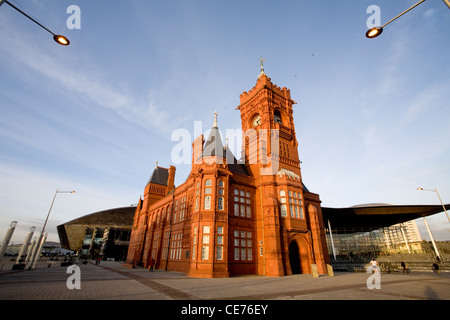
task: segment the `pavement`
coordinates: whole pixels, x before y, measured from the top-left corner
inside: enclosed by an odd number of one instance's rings
[[[181,312],[181,308],[200,304],[209,305],[214,300],[235,304],[267,305],[268,301],[311,300],[368,300],[372,301],[391,300],[450,300],[450,273],[444,272],[437,274],[430,272],[390,273],[381,273],[379,279],[379,289],[374,288],[375,281],[370,281],[369,288],[367,282],[372,273],[337,272],[332,276],[322,275],[316,279],[307,274],[282,277],[244,276],[208,279],[187,277],[184,273],[159,271],[150,272],[142,268],[125,268],[121,262],[103,261],[98,265],[92,264],[79,264],[77,273],[68,272],[68,268],[57,265],[21,271],[8,271],[4,268],[0,273],[0,300],[50,300],[69,300],[73,301],[86,300],[128,300],[149,301],[173,300],[182,301],[176,312]],[[79,289],[72,288],[76,283],[80,285]],[[186,308],[185,312],[198,312]],[[77,283],[75,275],[80,275]]]

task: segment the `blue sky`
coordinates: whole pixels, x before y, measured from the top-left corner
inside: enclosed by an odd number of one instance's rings
[[[53,41],[51,35],[7,5],[0,6],[0,235],[2,239],[11,220],[19,222],[12,242],[21,242],[30,226],[36,225],[39,233],[56,189],[77,190],[76,194],[58,194],[48,224],[49,240],[58,240],[55,226],[89,213],[137,203],[157,161],[165,168],[172,164],[171,153],[178,142],[170,140],[174,130],[182,128],[194,133],[194,121],[202,121],[204,131],[212,127],[214,110],[219,113],[219,129],[240,129],[239,94],[254,87],[259,71],[259,56],[266,58],[265,71],[278,86],[289,88],[295,101],[294,114],[304,182],[311,191],[320,194],[323,206],[344,207],[365,203],[422,204],[440,204],[435,193],[415,190],[420,186],[431,189],[437,187],[444,202],[450,204],[450,67],[448,63],[450,12],[441,0],[427,1],[387,26],[379,39],[365,38],[368,5],[378,5],[381,10],[381,23],[386,22],[417,1],[357,0],[334,1],[322,0],[241,1],[191,0],[142,1],[10,0],[55,33],[65,34],[72,44],[64,48]],[[450,225],[443,212],[427,219],[437,240],[450,240]],[[81,29],[68,29],[66,22],[70,15],[66,11],[71,4],[81,8]],[[176,185],[183,183],[190,170],[190,164],[178,164]],[[428,238],[422,220],[417,220],[423,238]]]

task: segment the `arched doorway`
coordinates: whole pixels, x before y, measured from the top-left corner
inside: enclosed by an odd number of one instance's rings
[[[297,242],[298,241],[293,240],[289,245],[289,258],[292,274],[299,274],[301,273],[301,269],[299,252],[299,248]]]

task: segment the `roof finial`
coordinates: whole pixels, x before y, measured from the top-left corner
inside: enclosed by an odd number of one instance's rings
[[[266,60],[262,58],[262,55],[259,60],[260,60],[261,72],[259,76],[259,77],[265,74],[264,69],[264,62],[266,62]]]
[[[218,128],[217,122],[217,118],[218,114],[217,111],[215,111],[214,116],[214,121],[213,128]]]
[[[159,167],[158,166],[158,161],[156,161],[156,165],[155,168]]]

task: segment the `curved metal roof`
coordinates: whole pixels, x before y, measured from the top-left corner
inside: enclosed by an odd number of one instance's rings
[[[93,228],[97,227],[104,228],[112,228],[110,227],[118,228],[131,229],[136,208],[135,206],[131,206],[127,207],[124,207],[109,209],[85,215],[57,226],[57,230],[62,248],[75,251],[78,251],[81,247],[86,228]]]
[[[365,205],[360,205],[344,208],[338,208],[322,207],[323,219],[326,226],[330,220],[331,228],[368,228],[375,229],[389,226],[426,216],[432,215],[444,211],[442,205],[402,205],[380,204],[369,204]],[[450,209],[450,204],[445,205],[446,210]]]

